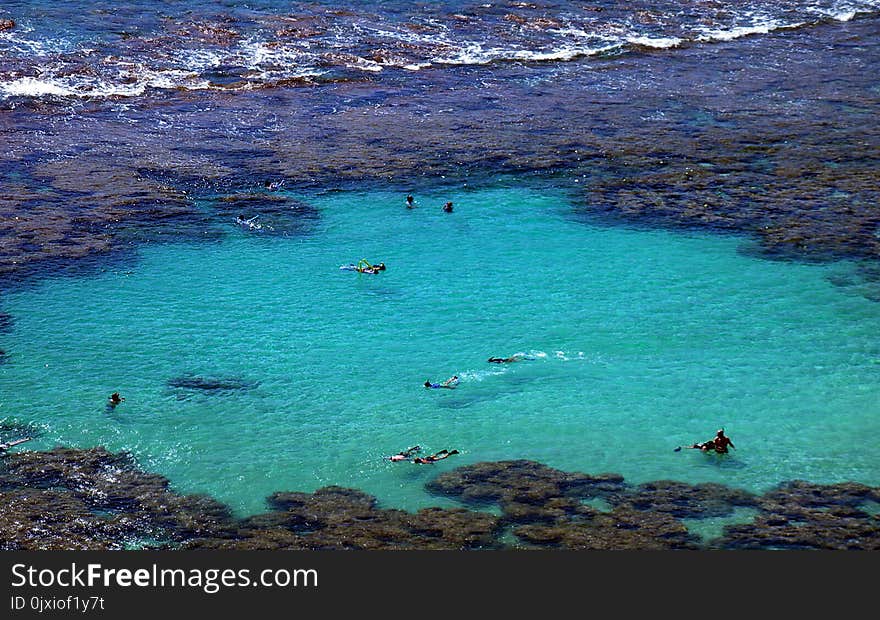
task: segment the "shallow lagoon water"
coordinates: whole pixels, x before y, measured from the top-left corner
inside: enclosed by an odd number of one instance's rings
[[[758,492],[785,480],[880,482],[880,462],[873,452],[857,447],[880,429],[880,305],[829,282],[851,267],[845,263],[814,265],[762,260],[740,250],[748,241],[740,237],[601,226],[581,221],[563,191],[509,182],[490,187],[416,193],[418,209],[406,210],[401,192],[343,192],[295,196],[317,207],[321,218],[309,234],[283,237],[238,229],[231,220],[220,241],[143,246],[131,266],[109,265],[102,274],[52,278],[2,297],[2,310],[15,316],[14,329],[1,337],[9,359],[0,368],[0,416],[35,422],[46,428],[34,449],[60,444],[133,451],[144,468],[164,474],[183,492],[208,492],[243,514],[262,511],[266,495],[279,490],[311,490],[330,484],[357,487],[377,496],[382,505],[409,508],[448,503],[425,492],[422,484],[445,469],[483,460],[527,458],[570,471],[622,473],[631,483],[652,480],[715,481]],[[462,453],[432,467],[388,462],[382,457],[418,443],[426,452],[455,447]],[[738,449],[725,458],[672,448],[711,437],[719,425],[725,427]],[[168,387],[171,379],[190,376],[241,380],[247,389],[215,392]],[[339,266],[362,258],[387,263],[387,272],[374,276],[339,270]],[[455,373],[463,379],[456,390],[425,390],[424,380],[441,381]],[[486,357],[528,353],[534,360],[506,365],[487,364]],[[116,411],[105,410],[105,397],[118,389],[127,400]],[[454,214],[439,209],[446,200],[455,201]]]

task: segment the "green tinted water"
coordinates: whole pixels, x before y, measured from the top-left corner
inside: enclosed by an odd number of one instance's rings
[[[357,487],[377,496],[383,505],[408,508],[445,503],[424,493],[422,484],[445,469],[483,460],[529,458],[566,470],[622,473],[631,483],[659,479],[720,482],[757,491],[793,477],[819,482],[852,480],[880,485],[880,459],[873,449],[861,449],[865,437],[880,431],[880,305],[828,283],[828,276],[850,268],[844,264],[820,266],[763,261],[738,253],[740,238],[592,226],[574,218],[563,193],[500,186],[489,190],[416,196],[420,207],[407,211],[399,194],[337,193],[305,198],[321,211],[321,221],[310,237],[284,238],[243,231],[230,222],[227,237],[216,243],[144,246],[132,271],[110,268],[98,276],[47,279],[33,289],[4,294],[1,309],[16,316],[15,329],[0,339],[10,358],[0,368],[0,416],[37,422],[47,430],[33,448],[62,444],[132,450],[144,467],[167,475],[179,490],[208,492],[244,513],[261,511],[265,496],[276,490],[311,490],[331,483]],[[220,393],[171,388],[167,381],[184,374],[258,382],[252,389]],[[427,451],[456,448],[462,453],[434,466],[387,462],[386,456],[418,443]],[[719,426],[724,426],[738,449],[723,459],[673,447],[710,438]],[[363,257],[388,264],[387,272],[372,277],[338,269]],[[463,379],[456,390],[426,390],[424,380],[442,381],[455,373]],[[527,353],[536,359],[502,366],[486,363],[487,357]],[[115,412],[105,411],[105,398],[116,389],[127,399]],[[456,213],[441,213],[445,200],[455,201]]]

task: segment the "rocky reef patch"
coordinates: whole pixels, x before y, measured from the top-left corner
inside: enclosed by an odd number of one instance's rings
[[[111,453],[102,448],[79,450],[59,447],[47,452],[23,452],[6,455],[0,463],[0,501],[4,507],[0,517],[3,522],[0,546],[2,550],[41,549],[67,550],[135,548],[177,544],[196,536],[221,536],[233,526],[234,522],[227,507],[206,496],[181,495],[170,490],[168,480],[161,476],[144,472],[137,468],[129,455]]]
[[[358,490],[330,485],[311,492],[275,492],[266,500],[270,511],[238,519],[226,506],[209,497],[176,493],[166,478],[141,470],[130,454],[114,454],[102,448],[74,449],[59,447],[46,452],[11,452],[0,460],[0,550],[157,548],[162,549],[439,549],[462,550],[515,548],[520,549],[849,549],[880,550],[880,515],[869,507],[880,503],[880,488],[851,482],[823,485],[793,480],[759,495],[721,485],[661,481],[629,486],[620,475],[569,473],[527,460],[475,463],[443,473],[425,486],[429,492],[460,501],[462,507],[421,509],[417,513],[380,507],[376,498]],[[755,515],[750,522],[725,525],[722,536],[705,541],[688,530],[684,520],[726,516],[746,506]],[[609,507],[601,511],[590,503],[598,499]],[[484,510],[496,504],[501,513]]]
[[[826,260],[844,257],[866,261],[868,280],[880,256],[880,135],[875,81],[859,67],[876,65],[873,20],[853,21],[846,28],[822,30],[821,38],[800,40],[796,61],[805,65],[781,74],[774,65],[789,59],[791,44],[784,36],[739,40],[736,47],[682,46],[671,66],[652,53],[628,55],[622,66],[602,56],[559,65],[513,61],[485,65],[442,64],[429,71],[395,68],[392,56],[407,66],[423,57],[407,57],[406,38],[363,42],[363,48],[316,59],[334,69],[324,77],[282,77],[276,70],[261,70],[260,87],[224,88],[251,79],[238,68],[206,77],[216,88],[151,92],[128,100],[54,99],[51,96],[2,101],[0,136],[6,146],[0,169],[9,182],[0,187],[0,274],[37,274],[49,262],[75,262],[139,242],[180,237],[211,239],[241,213],[262,216],[277,233],[307,231],[317,214],[285,194],[294,191],[379,187],[384,190],[421,191],[439,180],[460,187],[484,186],[499,175],[524,175],[570,190],[575,217],[653,226],[704,228],[749,234],[757,253],[770,259]],[[123,39],[132,52],[198,41],[220,51],[237,46],[251,26],[243,16],[197,15],[183,25],[169,22],[159,36]],[[260,17],[259,26],[281,38],[265,44],[266,54],[287,41],[334,33],[353,17],[303,8],[303,14]],[[501,39],[513,24],[517,33],[555,30],[543,15],[520,11],[499,15]],[[275,196],[256,190],[268,179],[286,182]],[[876,278],[862,287],[869,298],[880,298]],[[442,49],[425,52],[427,58],[446,55]],[[851,58],[842,68],[837,48]]]

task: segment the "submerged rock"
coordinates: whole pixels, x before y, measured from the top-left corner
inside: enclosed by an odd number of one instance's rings
[[[219,394],[238,391],[244,391],[256,388],[260,383],[256,381],[251,381],[233,377],[218,377],[214,378],[195,375],[186,375],[168,380],[167,384],[169,388],[198,391],[206,393],[217,393]]]
[[[758,499],[752,494],[742,490],[729,488],[717,483],[705,483],[694,485],[681,482],[665,480],[647,483],[613,497],[612,503],[622,506],[628,506],[638,510],[646,510],[666,513],[680,519],[706,518],[728,516],[738,507],[754,507],[758,505]]]
[[[0,550],[45,549],[197,548],[230,549],[493,549],[509,546],[507,531],[517,539],[516,548],[587,549],[880,549],[880,519],[868,506],[880,502],[880,488],[853,483],[823,485],[794,481],[758,496],[716,484],[691,485],[673,481],[661,481],[630,487],[614,473],[597,476],[564,472],[529,460],[471,464],[443,474],[427,485],[433,492],[481,504],[492,502],[501,506],[502,516],[463,508],[427,508],[414,512],[380,508],[375,497],[355,489],[331,486],[312,492],[276,492],[267,499],[271,511],[236,520],[228,507],[205,495],[182,495],[172,490],[166,478],[139,470],[130,454],[113,454],[100,447],[86,450],[56,448],[50,451],[9,454],[0,460]],[[681,519],[727,516],[736,505],[757,509],[757,516],[749,523],[725,526],[723,535],[704,546]],[[601,498],[610,509],[602,511],[584,502]]]
[[[431,492],[456,497],[467,503],[497,502],[501,508],[503,523],[517,524],[512,531],[527,547],[542,546],[575,549],[695,548],[697,540],[669,509],[649,493],[647,488],[633,491],[625,485],[623,477],[616,474],[603,474],[598,476],[560,471],[532,461],[504,461],[493,463],[479,463],[444,473],[426,486]],[[583,503],[592,498],[604,499],[615,508],[610,512],[601,512]]]
[[[563,497],[587,498],[607,495],[618,491],[624,487],[623,477],[616,474],[603,474],[596,476],[577,473],[567,473],[533,461],[517,460],[515,461],[485,462],[458,468],[440,475],[437,479],[427,484],[426,488],[432,493],[454,497],[466,503],[488,503],[493,502],[527,504],[541,504],[549,499]]]
[[[822,485],[801,481],[793,481],[781,485],[758,498],[759,515],[751,523],[725,526],[724,535],[710,543],[715,547],[730,549],[822,549],[844,550],[849,549],[880,550],[880,515],[869,513],[864,507],[869,503],[880,503],[880,488],[850,482],[827,485]]]
[[[467,549],[497,547],[496,534],[500,520],[493,515],[460,509],[426,508],[413,514],[401,510],[377,508],[375,498],[357,490],[333,486],[319,489],[313,493],[276,493],[269,497],[269,503],[278,510],[245,519],[235,537],[224,540],[200,539],[189,542],[188,548],[283,549]]]
[[[206,496],[185,496],[170,490],[167,478],[138,469],[130,455],[111,453],[100,447],[87,450],[57,448],[46,452],[23,452],[8,455],[0,461],[0,489],[6,502],[4,511],[0,511],[0,549],[104,549],[146,545],[145,541],[175,544],[195,536],[222,536],[232,529],[231,513],[227,507]]]
[[[690,534],[682,522],[666,513],[636,510],[629,508],[618,508],[610,513],[596,514],[585,520],[565,520],[550,524],[535,524],[516,527],[512,532],[528,546],[586,550],[630,550],[697,549],[698,538]]]

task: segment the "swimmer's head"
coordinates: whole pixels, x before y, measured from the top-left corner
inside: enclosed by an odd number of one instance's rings
[[[716,433],[717,436],[721,436],[724,435],[724,429],[722,428],[723,429],[719,429]]]
[[[426,380],[424,384],[424,386],[430,388],[431,386],[431,384],[429,380]]]

